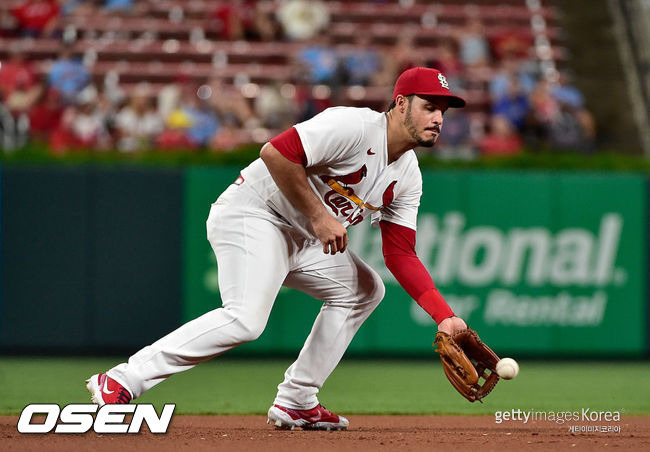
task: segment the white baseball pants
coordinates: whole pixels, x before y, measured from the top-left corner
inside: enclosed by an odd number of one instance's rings
[[[320,244],[310,244],[280,218],[245,184],[231,185],[212,206],[207,223],[208,238],[217,258],[220,291],[223,305],[187,323],[130,357],[127,363],[122,363],[108,371],[108,375],[123,385],[136,397],[175,373],[190,369],[201,362],[219,355],[239,345],[257,339],[263,332],[276,297],[282,285],[297,289],[324,302],[297,360],[286,371],[284,381],[279,385],[275,403],[294,409],[309,409],[318,404],[317,393],[339,362],[357,330],[383,298],[385,290],[379,275],[349,250],[335,255],[324,254]]]

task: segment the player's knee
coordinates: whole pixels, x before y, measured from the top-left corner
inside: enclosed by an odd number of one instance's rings
[[[370,276],[363,292],[359,299],[360,304],[363,305],[364,309],[373,310],[381,301],[385,295],[385,287],[381,277],[374,271],[368,275]]]
[[[370,300],[375,306],[379,304],[384,297],[386,291],[385,286],[381,278],[378,274],[375,274],[374,283],[374,289],[369,298]]]
[[[238,315],[235,321],[238,326],[237,340],[242,343],[254,341],[262,334],[266,326],[266,320],[257,319],[249,315]]]
[[[377,288],[377,291],[375,297],[378,303],[383,299],[386,293],[386,290],[383,282],[380,278],[379,281]]]

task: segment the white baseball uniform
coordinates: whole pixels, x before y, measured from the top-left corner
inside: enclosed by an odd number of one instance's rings
[[[318,404],[317,395],[319,389],[338,363],[357,330],[383,298],[385,288],[377,273],[349,250],[334,255],[324,254],[307,218],[293,207],[276,185],[263,161],[258,158],[241,172],[241,177],[224,192],[212,206],[207,223],[208,238],[217,258],[220,289],[223,305],[191,321],[130,357],[128,361],[113,368],[106,373],[125,387],[136,397],[173,374],[190,368],[203,361],[219,355],[243,343],[256,339],[263,331],[278,292],[282,285],[294,288],[324,302],[297,360],[286,371],[284,382],[279,385],[275,403],[292,409],[309,409]],[[295,126],[304,150],[309,183],[332,215],[347,227],[356,224],[370,214],[374,223],[385,220],[414,230],[422,187],[422,179],[415,153],[411,150],[389,165],[387,150],[387,120],[385,114],[363,108],[337,107],[328,109],[309,120]]]

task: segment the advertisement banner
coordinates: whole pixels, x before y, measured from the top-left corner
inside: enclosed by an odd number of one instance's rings
[[[424,174],[424,189],[418,222],[417,251],[441,292],[457,314],[466,320],[495,350],[532,355],[574,355],[619,352],[635,355],[643,353],[646,312],[643,276],[645,272],[645,182],[643,176],[551,173],[430,172]],[[382,263],[380,235],[362,222],[351,230],[351,248],[380,272],[387,286],[387,295],[371,320],[377,330],[391,333],[377,335],[372,342],[378,349],[402,352],[426,349],[434,328],[433,322],[402,290]]]
[[[533,172],[435,171],[424,172],[424,189],[418,222],[417,251],[447,301],[496,351],[537,355],[592,355],[613,351],[637,356],[644,351],[646,311],[645,294],[645,180],[643,176]],[[430,355],[436,325],[399,286],[383,263],[380,233],[366,221],[349,228],[350,248],[381,274],[387,289],[386,297],[352,342],[351,353]],[[195,168],[186,172],[185,233],[185,295],[183,315],[185,321],[220,305],[215,258],[206,239],[205,224],[211,202],[237,177],[238,170]],[[242,352],[295,352],[302,345],[321,303],[295,291],[283,288],[277,300],[265,333],[256,341],[243,347]]]

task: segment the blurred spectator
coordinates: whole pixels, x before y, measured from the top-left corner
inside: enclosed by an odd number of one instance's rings
[[[389,86],[394,84],[398,75],[408,69],[419,66],[425,66],[424,56],[424,52],[417,50],[416,36],[417,30],[414,28],[405,28],[403,33],[398,35],[396,45],[392,47],[385,53],[383,61],[384,71],[376,78],[379,85]]]
[[[115,117],[115,125],[118,139],[117,146],[119,150],[128,152],[139,150],[146,150],[151,148],[155,137],[162,132],[164,126],[161,118],[155,108],[150,90],[145,84],[137,87],[131,96],[128,103]]]
[[[187,83],[182,87],[180,101],[180,105],[172,111],[166,120],[167,126],[163,138],[168,148],[178,147],[180,145],[190,148],[199,148],[207,146],[210,141],[220,128],[220,124],[216,114],[205,97],[200,99],[198,87],[191,83]]]
[[[493,101],[497,101],[508,94],[511,90],[510,85],[515,81],[517,82],[521,91],[527,95],[531,93],[535,87],[536,82],[534,76],[529,73],[521,60],[509,57],[501,61],[497,70],[494,75],[490,80],[489,85],[489,92]]]
[[[496,60],[513,59],[511,58],[518,59],[526,58],[532,43],[531,38],[528,34],[513,29],[503,28],[491,39],[491,45]]]
[[[254,28],[253,30],[254,34],[253,39],[259,39],[265,41],[274,41],[279,34],[280,25],[275,19],[275,7],[274,2],[256,1],[255,8]]]
[[[79,0],[64,0],[59,2],[61,7],[60,14],[63,16],[74,15],[72,14],[80,13],[88,15],[95,10],[95,1]]]
[[[64,109],[60,94],[56,90],[50,89],[44,93],[41,100],[31,110],[29,115],[30,131],[33,138],[39,141],[46,142],[51,134],[59,127]]]
[[[512,155],[520,153],[524,143],[517,133],[513,125],[504,116],[495,115],[490,118],[489,132],[479,141],[479,149],[483,155]]]
[[[308,83],[299,82],[294,85],[296,89],[294,99],[296,111],[297,119],[294,123],[304,121],[323,111],[328,108],[333,106],[330,88],[324,85],[318,85],[314,86]]]
[[[518,79],[515,78],[510,81],[507,94],[501,97],[494,102],[492,106],[492,114],[503,116],[521,132],[524,129],[530,108],[530,103],[527,95],[521,89]]]
[[[537,148],[544,144],[546,144],[550,125],[556,120],[560,113],[560,105],[551,93],[551,87],[549,82],[545,79],[540,79],[530,97],[530,102],[531,108],[527,123],[525,136],[527,141],[533,148]]]
[[[187,132],[189,139],[199,147],[205,147],[217,132],[220,128],[220,124],[215,113],[205,101],[198,101],[191,105],[184,107],[184,111],[188,114],[191,122],[190,126]]]
[[[282,87],[278,82],[261,88],[260,94],[256,96],[254,105],[257,115],[260,119],[263,126],[268,128],[282,130],[290,128],[293,124],[296,111],[293,100],[296,95],[296,89],[294,85],[287,84]]]
[[[210,142],[210,149],[216,151],[230,151],[234,150],[243,144],[244,144],[244,138],[245,132],[230,124],[227,124],[222,126],[218,132],[213,137]]]
[[[292,40],[304,40],[309,39],[319,34],[330,23],[329,10],[324,2],[316,0],[312,1],[304,0],[285,0],[278,9],[277,14],[279,20],[287,37]]]
[[[30,86],[24,82],[20,81],[15,87],[13,91],[9,94],[5,100],[5,105],[10,112],[16,117],[26,113],[33,107],[38,100],[42,91],[42,87],[39,85],[34,85]]]
[[[73,149],[91,149],[106,150],[110,148],[111,144],[106,124],[106,117],[99,105],[99,95],[94,85],[89,85],[77,95],[77,104],[69,106],[65,109],[60,125],[53,135],[51,141],[51,148],[56,153],[61,153]]]
[[[444,133],[440,135],[434,149],[439,157],[449,159],[470,159],[474,157],[476,152],[472,143],[471,123],[467,114],[463,109],[459,109],[451,108],[445,112],[443,125]]]
[[[237,0],[233,1],[220,1],[212,12],[211,19],[211,27],[217,30],[221,40],[271,40],[275,37],[276,31],[271,18],[272,10],[265,2],[260,2],[256,0]]]
[[[297,59],[298,67],[310,83],[321,84],[325,84],[338,86],[342,75],[339,63],[339,54],[336,46],[332,45],[330,39],[329,35],[322,34],[315,38],[297,54]]]
[[[565,71],[561,71],[557,84],[553,86],[551,93],[555,99],[562,104],[574,109],[580,109],[584,107],[584,98],[582,94],[571,82],[570,75]]]
[[[16,21],[14,17],[9,10],[0,7],[0,37],[8,37],[15,34],[14,31],[16,27]]]
[[[212,23],[214,24],[214,28],[218,31],[219,38],[223,40],[239,40],[244,38],[244,26],[241,15],[241,1],[237,1],[233,2],[229,1],[219,1],[212,14]]]
[[[554,121],[559,114],[559,103],[556,98],[552,95],[550,83],[545,79],[540,79],[530,97],[531,108],[535,123],[547,125]]]
[[[462,64],[470,68],[483,67],[489,64],[490,60],[490,49],[489,44],[486,38],[483,23],[478,15],[468,17],[465,27],[461,31],[459,35],[459,57]]]
[[[11,12],[15,19],[19,28],[19,33],[23,36],[28,36],[32,37],[41,36],[53,36],[59,23],[60,9],[59,1],[53,0],[27,0],[12,7]]]
[[[157,97],[158,112],[165,121],[173,111],[177,109],[180,104],[180,100],[182,95],[181,88],[178,83],[172,83],[166,85],[159,90]]]
[[[259,122],[257,119],[253,110],[246,99],[236,87],[224,84],[222,79],[218,78],[213,78],[208,84],[198,88],[204,92],[198,95],[208,102],[217,115],[220,123],[224,125],[231,125],[238,128],[249,128],[257,126]]]
[[[65,45],[61,51],[58,58],[53,64],[49,72],[48,79],[50,86],[61,93],[65,102],[70,103],[74,102],[76,97],[90,81],[90,75],[80,59],[73,58],[71,48]]]
[[[365,34],[361,34],[358,38],[356,47],[346,53],[343,57],[343,68],[345,72],[345,80],[347,85],[370,85],[375,77],[382,71],[382,62],[381,55],[372,44],[369,35]]]
[[[549,127],[548,142],[551,148],[558,150],[577,150],[585,152],[589,152],[593,150],[595,134],[595,128],[590,115],[584,113],[584,111],[572,108],[568,105],[562,103],[559,114]]]
[[[156,138],[156,147],[163,150],[195,149],[197,147],[196,143],[192,142],[188,136],[187,131],[191,124],[191,119],[187,113],[180,109],[174,109],[168,116],[165,122],[166,126],[164,131]]]
[[[36,75],[32,63],[25,60],[25,56],[22,48],[22,44],[17,44],[10,49],[8,59],[2,62],[0,66],[0,100],[5,100],[20,86],[21,89],[31,89],[36,83]]]
[[[132,10],[134,4],[134,0],[106,0],[103,5],[103,9],[107,12],[128,12]]]
[[[531,97],[530,133],[528,137],[534,146],[547,146],[553,149],[562,150],[580,150],[586,152],[593,150],[595,137],[595,123],[591,114],[585,109],[582,94],[574,87],[569,85],[566,78],[561,77],[560,85],[554,85],[544,79],[539,81]]]

